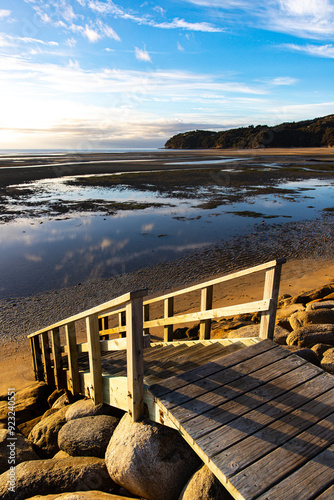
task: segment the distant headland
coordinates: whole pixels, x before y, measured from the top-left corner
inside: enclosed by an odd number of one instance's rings
[[[248,149],[269,148],[330,147],[334,147],[334,114],[323,117],[299,122],[288,122],[273,126],[261,125],[237,128],[218,132],[203,130],[196,130],[178,134],[169,139],[165,145],[165,149]]]

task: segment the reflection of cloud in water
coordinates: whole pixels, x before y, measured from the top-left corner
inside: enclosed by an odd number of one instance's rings
[[[154,223],[150,223],[152,224],[146,224],[141,226],[141,229],[142,233],[152,232],[150,231],[152,231],[154,227]]]
[[[44,261],[42,260],[44,259],[40,256],[31,254],[25,254],[25,259],[31,262],[36,262],[36,263]]]
[[[88,248],[81,248],[75,251],[67,251],[61,262],[54,267],[55,271],[60,271],[69,266],[75,263],[76,266],[92,268],[90,272],[90,280],[93,276],[97,279],[102,273],[104,269],[108,265],[108,260],[104,260],[106,256],[115,255],[128,245],[130,239],[125,239],[121,241],[115,241],[105,237],[101,242],[95,245],[92,245]],[[101,251],[105,255],[101,262]]]
[[[194,250],[208,246],[212,243],[206,242],[204,243],[197,243],[177,246],[175,245],[166,245],[157,247],[153,250],[157,252],[162,252],[171,251],[176,253]],[[106,265],[114,265],[127,263],[139,258],[139,259],[143,257],[152,253],[152,249],[147,249],[140,252],[133,252],[129,254],[121,256],[116,256],[106,261]]]

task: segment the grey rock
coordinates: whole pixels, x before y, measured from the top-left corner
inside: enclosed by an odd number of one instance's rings
[[[48,408],[47,399],[52,389],[43,382],[38,382],[16,392],[15,397],[16,426],[35,418],[43,414]],[[7,423],[7,399],[0,402],[0,422]]]
[[[333,284],[329,284],[321,287],[317,289],[305,292],[292,298],[291,302],[294,303],[300,303],[305,304],[312,301],[316,300],[321,299],[334,292],[334,286]]]
[[[320,362],[324,354],[327,350],[332,348],[333,346],[329,344],[319,343],[320,344],[315,344],[311,349],[315,352]]]
[[[60,397],[58,397],[52,405],[52,409],[59,409],[69,405],[70,403],[69,397],[67,393],[68,392],[64,392]]]
[[[308,303],[306,306],[306,310],[328,309],[334,309],[334,300],[323,300],[325,301],[320,301]]]
[[[115,409],[108,405],[103,403],[96,406],[91,399],[86,399],[84,400],[80,400],[72,404],[68,409],[66,413],[66,420],[68,421],[84,417],[98,415],[108,415],[115,416]]]
[[[293,330],[295,330],[304,326],[320,324],[334,324],[334,310],[328,309],[318,309],[316,310],[306,310],[308,311],[294,313],[290,318],[290,323]]]
[[[251,324],[246,326],[245,326],[229,331],[227,335],[227,338],[240,338],[257,337],[259,334],[260,329],[260,325],[258,324]]]
[[[129,500],[129,497],[119,496],[120,495],[106,493],[96,490],[94,491],[78,491],[74,493],[53,494],[44,496],[37,495],[26,500]]]
[[[328,372],[334,374],[334,348],[333,348],[326,350],[321,361],[321,368],[322,368]]]
[[[185,484],[200,464],[200,460],[179,434],[177,431],[161,425],[147,421],[133,423],[129,415],[125,414],[116,429],[109,443],[106,453],[106,465],[111,478],[118,484],[122,486],[135,495],[151,500],[177,500]]]
[[[9,431],[5,429],[0,430],[0,474],[1,474],[10,468],[11,465],[16,465],[22,462],[30,460],[38,460],[39,458],[33,449],[31,443],[26,438],[16,432],[12,437]]]
[[[68,459],[58,460],[51,459],[23,462],[16,467],[15,480],[15,494],[8,489],[8,471],[0,475],[0,498],[3,500],[23,500],[35,495],[41,495],[56,494],[66,492],[97,490],[108,492],[113,492],[116,488],[109,476],[107,472],[104,460],[94,457],[72,457]]]
[[[233,498],[206,465],[203,465],[191,478],[180,495],[179,500],[233,500]]]
[[[66,393],[65,389],[57,389],[51,393],[47,400],[47,401],[48,402],[50,409],[53,405],[57,400],[59,398],[64,394]]]
[[[58,433],[66,422],[65,415],[67,408],[65,407],[61,409],[43,419],[36,425],[33,428],[29,434],[28,438],[38,447],[40,455],[47,458],[52,456],[59,451],[58,442]]]
[[[323,324],[319,325],[313,325],[300,328],[295,330],[289,334],[286,341],[288,345],[296,345],[302,347],[311,347],[317,344],[322,343],[327,344],[334,345],[334,325],[330,324]]]
[[[95,415],[68,421],[60,430],[58,436],[58,447],[72,456],[94,456],[104,458],[106,449],[113,433],[119,422],[119,418],[105,415]]]
[[[320,362],[316,354],[312,349],[306,348],[301,348],[297,346],[283,346],[283,347],[304,359],[309,362],[317,366],[320,366]]]
[[[248,325],[231,331],[227,333],[228,338],[239,338],[258,337],[260,332],[260,324],[251,324],[253,325]],[[276,325],[274,331],[274,336],[273,340],[278,344],[285,345],[287,336],[291,333],[280,326]]]

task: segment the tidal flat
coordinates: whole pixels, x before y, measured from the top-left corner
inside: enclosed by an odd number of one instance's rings
[[[194,253],[210,252],[213,247],[229,252],[236,266],[240,248],[250,246],[247,256],[253,255],[256,260],[266,260],[266,255],[257,250],[265,240],[268,257],[278,252],[278,240],[284,236],[285,244],[278,257],[285,253],[297,258],[302,250],[309,258],[316,231],[307,231],[310,240],[301,248],[296,242],[296,226],[304,227],[300,240],[304,239],[305,226],[330,227],[333,221],[334,193],[334,157],[331,149],[325,148],[320,151],[287,151],[283,152],[245,151],[173,151],[73,154],[47,153],[36,155],[1,155],[0,160],[0,229],[1,241],[0,298],[27,296],[46,291],[79,285],[126,274],[179,259]],[[238,261],[241,268],[244,264],[245,256]]]

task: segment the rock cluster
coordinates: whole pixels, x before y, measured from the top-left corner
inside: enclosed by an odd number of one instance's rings
[[[102,500],[124,500],[129,497],[150,500],[180,500],[205,498],[215,500],[226,500],[231,498],[224,488],[206,468],[178,432],[167,427],[146,420],[133,424],[128,414],[104,404],[96,406],[88,399],[80,399],[74,402],[65,391],[54,391],[50,396],[50,389],[43,383],[37,383],[17,394],[20,411],[20,426],[27,436],[16,432],[16,442],[15,468],[8,463],[8,433],[6,429],[0,430],[0,499],[5,500],[57,500],[83,500],[87,499]],[[15,491],[10,488],[10,473],[15,476]],[[5,406],[0,413],[0,419],[6,422]],[[24,416],[30,420],[24,423]]]
[[[327,371],[334,374],[334,283],[324,286],[293,297],[287,294],[279,298],[274,335],[274,341]],[[245,314],[213,323],[212,328],[212,338],[238,338],[258,336],[259,332],[260,315]]]
[[[45,383],[37,383],[16,393],[17,433],[11,436],[5,427],[7,420],[7,401],[0,397],[0,498],[4,500],[63,500],[107,499],[121,500],[129,497],[150,500],[229,500],[231,496],[223,486],[200,460],[176,430],[145,420],[133,424],[128,414],[104,404],[96,406],[88,399],[74,399],[65,391],[53,391]],[[334,374],[334,283],[294,297],[283,295],[279,300],[274,340],[281,345],[329,372]],[[259,333],[260,315],[243,315],[213,324],[213,337],[248,337]],[[15,438],[15,468],[8,461],[9,437]],[[185,335],[190,337],[198,333],[198,326],[191,329],[177,332],[177,336]],[[15,476],[15,492],[9,487],[11,474]]]

